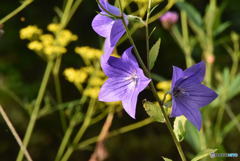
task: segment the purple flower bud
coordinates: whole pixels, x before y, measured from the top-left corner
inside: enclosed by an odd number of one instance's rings
[[[179,16],[177,12],[167,11],[169,12],[166,12],[162,17],[161,15],[160,20],[161,22],[163,27],[168,30],[171,29],[172,25],[176,24],[179,18]]]

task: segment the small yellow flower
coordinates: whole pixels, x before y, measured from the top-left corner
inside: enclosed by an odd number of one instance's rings
[[[20,38],[23,39],[29,39],[29,40],[34,38],[34,36],[38,36],[42,34],[42,30],[37,27],[38,26],[32,25],[30,25],[26,27],[21,29],[20,32]]]
[[[54,43],[54,39],[53,35],[49,34],[44,34],[40,36],[40,39],[45,46],[52,45]]]
[[[59,55],[63,54],[67,52],[67,49],[63,47],[60,46],[48,45],[46,47],[45,45],[44,52],[45,54],[49,56],[53,56],[53,54]]]
[[[157,85],[157,88],[166,92],[167,91],[169,91],[171,86],[171,81],[161,81],[163,82],[159,82]]]
[[[85,71],[83,72],[90,73],[91,74],[95,69],[91,66],[87,66],[82,68],[79,70]]]
[[[89,80],[89,84],[92,86],[101,86],[104,82],[104,80],[98,77],[94,77]]]
[[[28,46],[28,47],[30,50],[39,51],[43,49],[43,46],[41,42],[37,41],[33,41],[29,43]]]
[[[75,41],[79,38],[77,36],[72,34],[69,30],[63,30],[58,33],[56,41],[59,45],[64,46],[68,45],[68,43],[72,42],[70,41]]]
[[[158,95],[161,100],[163,100],[165,93],[163,92],[157,92]],[[166,99],[165,97],[165,102],[167,102],[171,100],[171,95],[167,94]]]
[[[99,59],[101,57],[102,53],[102,51],[98,49],[93,48],[86,46],[82,46],[84,47],[77,47],[75,48],[75,52],[81,56],[83,58],[88,60],[95,59]]]
[[[60,25],[55,23],[52,23],[47,26],[48,31],[50,31],[54,33],[59,31],[60,29]]]
[[[95,99],[98,98],[98,95],[100,91],[100,88],[98,87],[94,87],[90,88],[87,88],[84,92],[83,94],[86,96],[90,97]]]
[[[82,71],[83,70],[79,70],[72,68],[68,68],[64,70],[64,75],[68,81],[72,83],[76,83],[76,84],[85,82],[85,79],[86,81],[88,75],[87,73]]]

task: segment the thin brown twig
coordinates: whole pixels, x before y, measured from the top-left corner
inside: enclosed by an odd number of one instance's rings
[[[107,151],[105,149],[104,142],[108,135],[110,127],[111,127],[112,122],[114,115],[113,111],[112,113],[111,111],[108,115],[106,120],[98,137],[98,140],[94,151],[89,160],[90,161],[102,161],[106,159],[107,155]]]
[[[11,122],[6,113],[0,104],[0,112],[3,118],[11,132],[16,140],[20,147],[24,153],[24,156],[25,154],[27,160],[29,161],[33,161],[26,148],[23,144],[19,136]]]

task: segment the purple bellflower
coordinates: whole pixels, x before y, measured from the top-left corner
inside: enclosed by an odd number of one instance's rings
[[[201,63],[196,64],[189,68],[183,71],[183,70],[177,67],[173,66],[172,87],[171,86],[172,102],[172,110],[171,117],[176,117],[182,115],[183,115],[199,130],[201,129],[202,123],[201,118],[201,114],[199,108],[200,108],[207,105],[214,100],[217,96],[217,95],[214,91],[202,84],[200,83],[203,81],[205,73],[205,63],[203,62],[199,62]]]
[[[168,30],[171,29],[172,25],[176,24],[179,18],[178,13],[176,12],[169,11],[167,12],[162,16],[161,15],[160,20],[161,22],[163,27]]]
[[[109,77],[102,87],[101,87],[98,99],[101,101],[107,102],[122,101],[123,107],[126,112],[133,118],[135,118],[135,116],[137,100],[139,93],[145,89],[148,85],[151,80],[145,76],[141,68],[140,69],[136,60],[131,51],[133,47],[129,47],[123,54],[121,58],[117,58],[112,56],[111,55],[107,63],[101,64],[104,66],[103,70],[105,74]]]
[[[106,10],[110,13],[116,16],[121,16],[121,14],[120,9],[114,6],[110,5],[107,1],[108,0],[99,0],[100,4],[99,7],[101,11],[101,12],[95,16],[92,22],[92,27],[95,32],[106,39],[104,45],[104,53],[103,57],[106,57],[101,60],[102,62],[103,60],[107,61],[113,51],[115,46],[119,40],[124,34],[126,32],[122,21],[121,19],[117,19],[113,17],[106,12],[101,8],[101,6]],[[123,16],[126,23],[127,25],[128,23],[127,15],[123,15]]]

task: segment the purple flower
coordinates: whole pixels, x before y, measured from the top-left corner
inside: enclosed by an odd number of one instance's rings
[[[115,46],[119,40],[124,34],[125,33],[125,29],[123,23],[121,19],[117,19],[113,17],[106,12],[101,8],[101,6],[106,10],[112,14],[116,16],[121,16],[121,14],[120,9],[113,6],[108,3],[107,0],[101,0],[99,1],[101,5],[99,7],[101,11],[101,12],[95,16],[92,22],[92,27],[95,32],[101,36],[105,38],[106,38],[104,46],[104,54],[106,58],[106,62],[112,53]],[[126,15],[124,15],[124,17],[126,24],[128,24],[128,20]]]
[[[169,29],[173,26],[172,25],[176,24],[178,20],[179,17],[177,12],[173,12],[170,11],[166,12],[162,17],[161,15],[160,20],[164,28],[168,30]]]
[[[105,102],[122,101],[123,107],[128,114],[133,118],[135,118],[135,117],[137,98],[140,92],[145,89],[151,80],[149,78],[145,77],[143,72],[141,68],[140,69],[136,60],[131,51],[133,47],[129,47],[123,54],[121,58],[112,57],[112,55],[109,59],[108,62],[103,64],[102,66],[104,66],[103,70],[105,74],[109,77],[106,82],[105,82],[101,88],[99,95],[99,100]]]
[[[172,103],[172,110],[171,117],[176,117],[182,115],[183,115],[199,130],[201,129],[202,123],[201,118],[201,114],[199,108],[200,108],[207,105],[214,100],[217,96],[217,95],[214,91],[202,84],[200,83],[203,81],[205,73],[205,63],[203,62],[199,62],[201,63],[196,64],[189,68],[183,71],[183,70],[177,67],[173,66],[173,71],[172,82],[171,93],[173,98]]]

